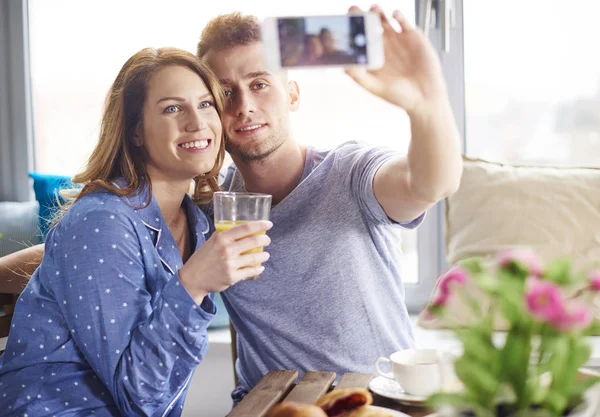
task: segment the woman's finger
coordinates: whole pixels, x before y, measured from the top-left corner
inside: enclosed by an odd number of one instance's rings
[[[243,238],[247,236],[259,233],[265,232],[270,229],[274,225],[269,221],[262,221],[251,221],[221,232],[218,232],[225,241],[229,242],[233,242]]]
[[[234,265],[236,265],[238,269],[244,269],[250,267],[255,267],[260,265],[268,261],[271,255],[267,252],[261,251],[262,252],[252,253],[242,255],[235,261]]]
[[[241,254],[244,252],[249,251],[253,249],[260,248],[267,246],[271,243],[271,239],[266,235],[262,234],[258,235],[247,236],[234,242],[229,245],[229,249],[230,253],[237,254]]]
[[[256,266],[244,268],[237,271],[235,276],[236,282],[251,279],[255,279],[265,270],[265,266],[259,265],[261,266]]]

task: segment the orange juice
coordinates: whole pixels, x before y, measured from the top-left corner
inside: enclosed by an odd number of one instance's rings
[[[216,232],[221,232],[232,229],[234,227],[244,224],[248,223],[250,221],[220,221],[215,223]],[[252,253],[259,253],[263,251],[263,247],[258,247],[244,252],[243,251],[242,255]],[[260,232],[252,235],[258,235],[265,234],[265,232]]]

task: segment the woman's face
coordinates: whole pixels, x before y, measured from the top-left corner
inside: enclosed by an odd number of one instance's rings
[[[214,98],[203,81],[194,71],[182,66],[169,66],[161,69],[149,79],[147,94],[143,109],[142,129],[139,133],[142,145],[148,154],[147,169],[149,176],[154,180],[160,179],[188,181],[201,174],[209,172],[213,167],[219,151],[222,129],[221,122],[215,106]]]

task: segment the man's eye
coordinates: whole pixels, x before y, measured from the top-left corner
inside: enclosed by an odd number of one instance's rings
[[[225,90],[224,93],[225,97],[229,97],[232,96],[233,92],[230,90]]]
[[[267,84],[265,83],[257,83],[256,85],[255,83],[255,88],[258,89],[262,89],[266,88]]]
[[[178,111],[180,111],[179,110],[178,106],[172,105],[170,105],[164,109],[164,113],[174,113]]]

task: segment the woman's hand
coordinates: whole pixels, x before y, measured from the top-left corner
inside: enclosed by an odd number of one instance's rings
[[[244,253],[253,249],[265,247],[271,243],[270,238],[264,233],[272,227],[271,221],[253,221],[221,232],[217,232],[193,254],[179,271],[179,278],[186,289],[199,305],[209,292],[220,292],[240,281],[259,275],[265,269],[261,264],[267,261],[270,256],[268,252]]]

